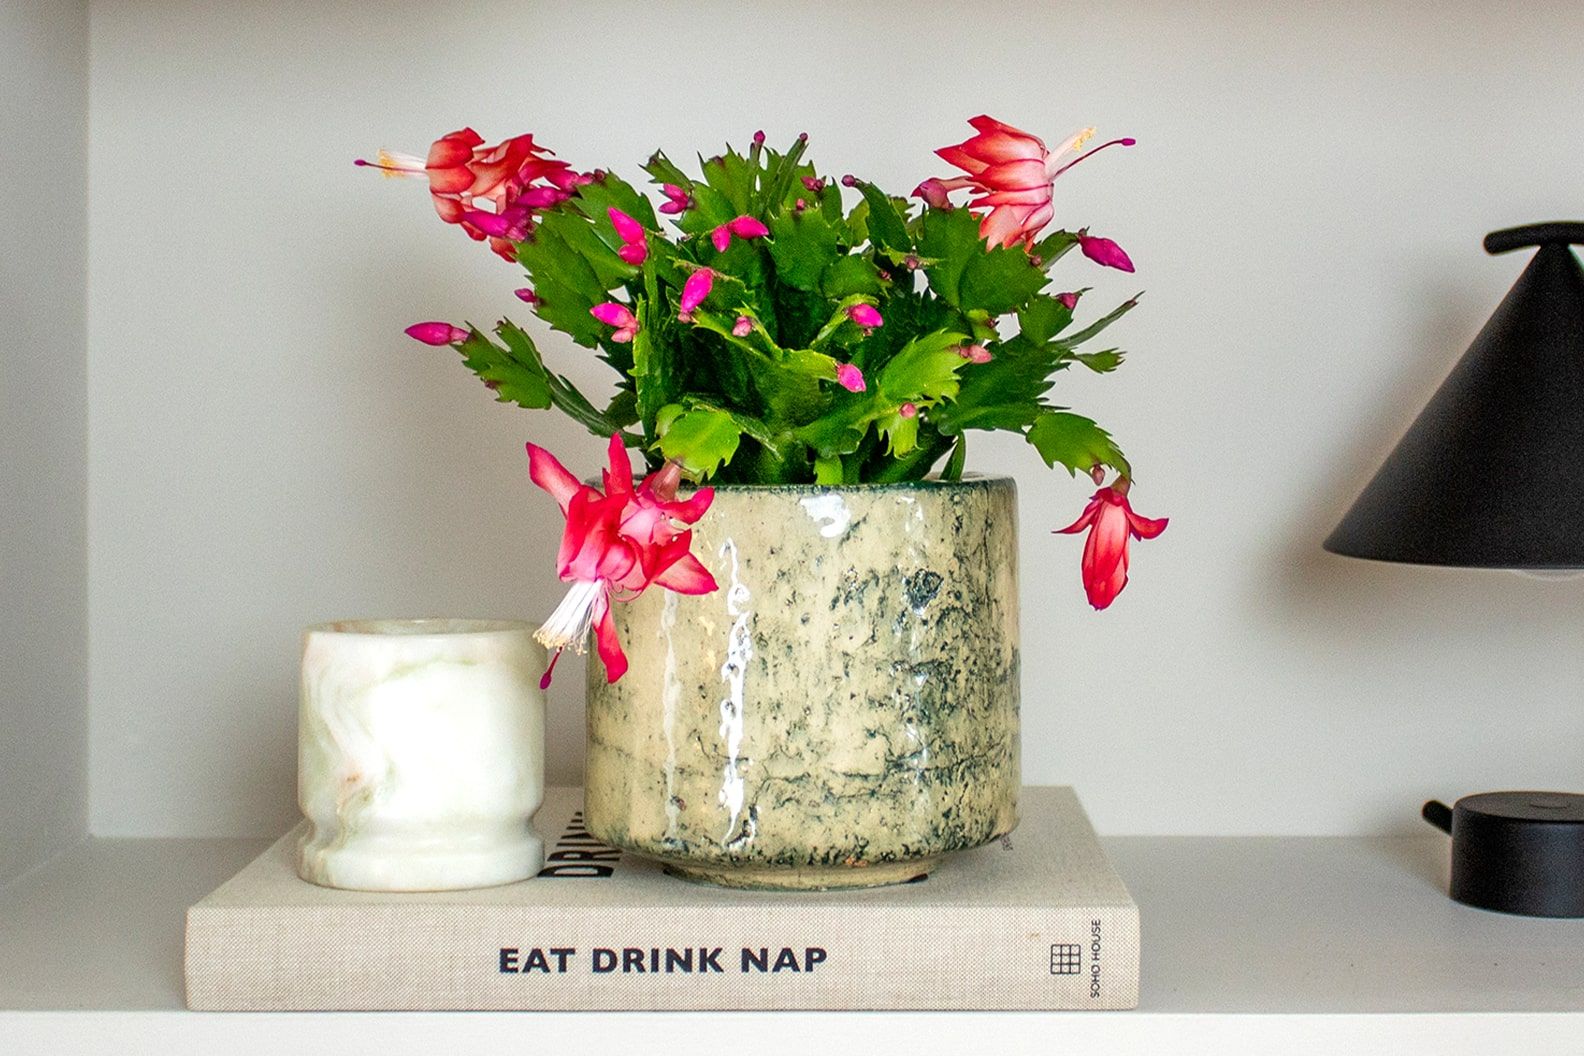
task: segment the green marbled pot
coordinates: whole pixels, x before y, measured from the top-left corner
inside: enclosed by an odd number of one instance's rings
[[[614,608],[617,626],[631,665],[623,680],[608,686],[600,663],[590,663],[585,817],[590,831],[611,845],[658,861],[681,876],[730,886],[809,889],[860,887],[902,882],[927,873],[943,855],[991,842],[1016,826],[1019,779],[1019,675],[1015,484],[1008,477],[973,477],[961,481],[855,486],[722,487],[694,534],[694,551],[712,571],[721,589],[697,598],[656,590]]]

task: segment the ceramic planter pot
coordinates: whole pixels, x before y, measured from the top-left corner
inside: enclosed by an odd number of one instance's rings
[[[529,624],[513,621],[445,619],[343,621],[311,627],[304,632],[299,720],[299,803],[309,823],[298,841],[298,875],[322,886],[379,891],[440,891],[507,884],[533,876],[542,865],[542,844],[529,823],[543,796],[544,695],[538,684],[547,659]]]
[[[613,611],[631,666],[623,680],[608,686],[600,663],[590,663],[585,816],[589,830],[612,846],[659,861],[673,874],[729,886],[808,889],[862,887],[907,881],[927,873],[942,856],[994,840],[1016,826],[1019,784],[1019,661],[1015,484],[1008,477],[972,477],[959,482],[924,481],[893,485],[722,487],[694,534],[694,550],[721,586],[715,593],[691,598],[655,589]]]

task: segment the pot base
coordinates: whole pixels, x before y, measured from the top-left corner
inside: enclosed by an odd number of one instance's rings
[[[939,856],[907,861],[833,867],[777,867],[682,865],[671,862],[663,863],[664,871],[669,875],[692,882],[728,888],[773,891],[819,891],[865,889],[923,881],[940,861]]]

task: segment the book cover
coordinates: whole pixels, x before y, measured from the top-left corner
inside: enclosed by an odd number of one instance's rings
[[[535,823],[548,848],[545,868],[536,879],[500,887],[459,892],[398,894],[331,890],[300,881],[293,868],[295,830],[187,912],[186,965],[188,1006],[198,1010],[405,1010],[1114,1009],[1136,1007],[1139,978],[1138,909],[1108,862],[1075,795],[1070,788],[1025,788],[1021,800],[1022,823],[1008,839],[946,859],[926,880],[864,891],[805,893],[735,891],[692,884],[665,875],[656,865],[610,850],[584,831],[578,788],[550,788]]]

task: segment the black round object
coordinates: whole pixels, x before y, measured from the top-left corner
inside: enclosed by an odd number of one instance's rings
[[[1459,799],[1451,809],[1434,799],[1423,806],[1423,817],[1452,835],[1451,898],[1472,906],[1509,913],[1549,917],[1584,917],[1584,794],[1531,791],[1480,793]]]

